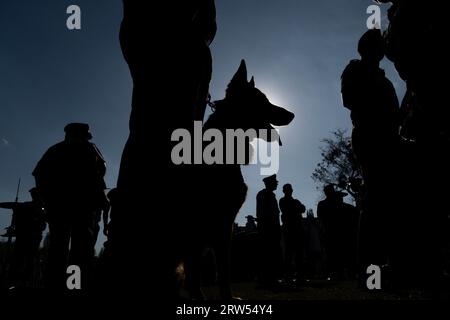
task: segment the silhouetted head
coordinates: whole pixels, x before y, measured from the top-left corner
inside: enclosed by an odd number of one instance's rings
[[[287,196],[292,196],[293,192],[293,189],[291,184],[285,184],[283,187],[283,193]]]
[[[249,215],[244,218],[246,218],[248,222],[255,222],[256,220],[257,219],[253,216]]]
[[[360,38],[358,45],[358,51],[362,59],[367,61],[376,62],[380,62],[384,57],[384,43],[382,34],[380,29],[373,29],[368,31]]]
[[[35,187],[34,187],[30,189],[29,192],[33,201],[38,201],[40,199],[38,189]]]
[[[246,62],[242,60],[240,66],[227,87],[225,99],[217,102],[216,107],[217,117],[220,117],[229,129],[235,129],[239,128],[244,130],[251,129],[259,130],[260,129],[274,129],[273,126],[283,126],[287,125],[295,118],[293,113],[271,103],[268,99],[255,85],[255,81],[253,77],[248,82]],[[279,138],[278,137],[270,137],[269,141],[275,141]]]
[[[343,202],[343,198],[348,195],[347,193],[340,191],[336,191],[333,184],[329,184],[324,187],[324,192],[327,198],[330,198],[335,199],[340,201],[342,200]]]
[[[66,140],[88,140],[92,139],[92,135],[89,131],[89,125],[84,123],[71,123],[67,125],[64,128]]]
[[[326,185],[323,190],[325,195],[328,198],[330,198],[334,197],[336,192],[335,193],[334,185],[332,184],[328,184],[330,185]]]
[[[273,175],[265,178],[264,177],[263,181],[265,185],[266,189],[267,189],[270,191],[274,191],[276,190],[278,185],[278,181],[276,177],[276,174]]]

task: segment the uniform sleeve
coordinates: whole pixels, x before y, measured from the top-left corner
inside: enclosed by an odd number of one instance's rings
[[[317,208],[317,216],[320,221],[323,217],[323,206],[321,202],[319,202]]]
[[[261,193],[258,193],[256,199],[256,215],[257,219],[261,219],[262,213],[263,204],[261,203],[262,199],[261,200],[262,196]]]
[[[299,212],[302,214],[306,212],[306,207],[298,200],[297,199],[297,204]]]
[[[352,61],[345,69],[341,77],[341,88],[342,100],[344,107],[352,111],[358,108],[361,104],[363,102],[361,98],[361,90],[362,90],[356,66],[356,61]]]
[[[37,164],[35,168],[32,173],[35,179],[36,186],[40,191],[44,196],[49,189],[51,184],[52,176],[51,172],[56,166],[56,162],[58,162],[54,160],[54,151],[55,147],[51,147],[51,148],[47,150]]]
[[[17,203],[13,202],[3,202],[5,203],[0,203],[0,208],[7,209],[14,209],[16,207]]]

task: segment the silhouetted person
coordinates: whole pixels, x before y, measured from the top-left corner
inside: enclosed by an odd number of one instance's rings
[[[304,223],[305,237],[305,277],[313,277],[318,276],[319,270],[319,264],[321,260],[322,256],[321,230],[316,218],[314,216],[312,209],[309,209]]]
[[[398,147],[399,113],[399,104],[395,90],[391,82],[386,78],[383,70],[378,67],[384,55],[383,39],[380,30],[374,29],[366,32],[361,38],[358,44],[358,51],[361,56],[361,60],[352,60],[342,74],[342,96],[344,106],[350,110],[353,125],[352,140],[352,147],[363,172],[364,182],[368,185],[377,180],[377,174],[392,166],[389,162],[395,161],[392,157],[393,148]]]
[[[216,32],[215,7],[213,0],[191,0],[179,2],[151,2],[124,0],[124,13],[120,33],[120,43],[124,57],[129,67],[133,81],[132,106],[129,125],[130,133],[122,155],[119,176],[117,184],[117,202],[112,208],[116,222],[112,228],[124,237],[121,242],[115,242],[115,260],[118,274],[116,287],[139,287],[143,277],[152,269],[152,273],[160,275],[149,280],[148,286],[157,287],[161,297],[165,295],[172,295],[177,290],[167,284],[173,277],[175,247],[183,242],[183,235],[175,227],[167,232],[158,227],[175,221],[181,225],[185,225],[181,220],[187,216],[184,211],[192,212],[194,209],[188,207],[196,188],[192,186],[194,174],[183,166],[177,167],[172,165],[170,154],[172,148],[171,135],[174,130],[180,128],[191,128],[194,120],[203,120],[206,107],[212,70],[212,60],[209,46],[213,40]],[[165,196],[163,190],[171,189],[175,200],[167,204],[164,215],[144,214],[139,216],[140,223],[136,223],[136,213],[147,210],[149,201],[158,201]],[[150,264],[147,257],[140,253],[146,250],[151,251],[156,258]],[[161,245],[161,239],[169,239],[165,245]],[[155,231],[148,234],[148,227]],[[155,177],[155,169],[160,173]]]
[[[346,193],[338,192],[338,196],[337,200],[340,205],[337,213],[338,215],[339,222],[337,226],[340,230],[339,243],[339,258],[341,262],[339,271],[345,279],[351,279],[355,278],[357,269],[357,254],[358,232],[360,216],[359,211],[355,206],[344,202],[344,198],[347,194]]]
[[[256,217],[249,215],[247,216],[246,217],[247,221],[245,227],[245,231],[248,232],[253,232],[257,231]]]
[[[326,265],[328,276],[332,278],[339,277],[342,269],[341,244],[342,235],[341,224],[341,206],[343,193],[335,191],[334,186],[330,184],[324,187],[324,193],[326,198],[318,203],[317,214],[322,230],[322,237],[326,259]]]
[[[35,262],[39,249],[42,238],[42,234],[46,227],[45,218],[45,212],[42,204],[39,198],[36,187],[29,190],[33,201],[20,203],[16,202],[8,202],[0,203],[0,208],[13,209],[13,215],[11,227],[12,229],[8,231],[13,233],[15,237],[14,250],[9,276],[10,287],[30,287],[33,276]]]
[[[33,171],[36,181],[36,185],[42,198],[46,210],[50,235],[47,277],[49,287],[62,289],[66,286],[66,269],[68,265],[78,265],[82,273],[82,287],[86,284],[89,277],[91,260],[94,254],[96,223],[96,217],[99,211],[105,207],[105,184],[103,179],[106,168],[102,155],[95,145],[89,141],[92,137],[87,124],[71,123],[65,127],[65,139],[47,150]]]
[[[302,215],[306,210],[305,206],[298,200],[293,198],[293,190],[291,184],[284,184],[283,189],[284,197],[280,199],[279,204],[282,213],[281,215],[284,244],[285,244],[285,271],[288,280],[293,279],[299,280],[303,276],[302,272],[304,251],[304,235],[302,221],[303,220]]]
[[[281,244],[280,212],[274,191],[277,189],[278,183],[276,175],[272,175],[263,179],[266,188],[262,190],[257,194],[257,205],[256,214],[258,222],[258,231],[260,242],[259,247],[260,259],[260,271],[259,282],[264,285],[273,286],[277,284],[277,280],[280,278],[282,261]]]
[[[401,171],[402,179],[401,192],[398,196],[401,200],[401,207],[399,211],[402,220],[396,224],[400,234],[398,239],[400,244],[396,251],[400,261],[395,271],[398,278],[402,277],[400,285],[411,286],[409,279],[415,277],[415,285],[436,289],[443,284],[442,255],[445,242],[448,236],[443,227],[446,223],[449,206],[447,198],[450,190],[449,184],[441,181],[450,181],[450,175],[447,169],[450,158],[450,109],[447,105],[448,95],[448,81],[443,80],[448,76],[449,62],[449,50],[446,41],[449,31],[445,10],[441,8],[437,2],[430,2],[395,0],[389,10],[389,27],[385,35],[386,55],[394,64],[401,78],[406,82],[407,92],[402,103],[401,134],[405,141],[402,145],[402,160]],[[440,185],[435,188],[426,187]]]
[[[361,272],[365,272],[367,266],[374,264],[380,266],[386,264],[392,235],[391,226],[387,222],[395,208],[385,206],[385,202],[395,204],[395,192],[398,181],[397,172],[399,140],[399,105],[396,93],[392,84],[386,77],[384,72],[379,65],[384,56],[384,44],[380,30],[374,29],[366,32],[358,42],[358,51],[362,60],[352,60],[342,74],[342,95],[344,106],[350,110],[353,125],[352,140],[352,146],[354,153],[362,172],[366,191],[362,206],[360,249]]]

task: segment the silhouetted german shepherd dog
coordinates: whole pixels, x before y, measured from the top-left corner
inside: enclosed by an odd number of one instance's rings
[[[193,212],[189,212],[190,223],[184,227],[190,229],[184,239],[189,242],[190,248],[185,260],[186,287],[192,299],[203,299],[200,287],[201,277],[201,257],[205,246],[213,247],[216,257],[217,275],[221,295],[223,299],[232,299],[229,274],[230,270],[230,253],[233,225],[236,217],[246,198],[247,188],[243,178],[239,164],[214,164],[197,166],[195,170],[194,183],[198,188],[195,193],[191,192],[193,198],[191,202]],[[272,125],[281,126],[287,125],[294,119],[294,114],[280,107],[273,105],[263,93],[255,87],[254,78],[247,80],[247,68],[243,59],[238,70],[227,87],[225,98],[215,102],[214,111],[205,123],[203,129],[216,129],[225,134],[226,129],[242,130],[255,129],[258,133],[259,129],[273,129]],[[248,160],[251,152],[249,141],[247,141],[246,151]],[[279,136],[270,136],[264,140],[275,141]]]

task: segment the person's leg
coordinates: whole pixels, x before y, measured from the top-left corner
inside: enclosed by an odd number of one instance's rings
[[[66,273],[70,236],[70,228],[68,222],[62,219],[59,221],[52,220],[49,224],[49,236],[48,259],[48,263],[46,273],[46,286],[52,289],[58,289],[56,290],[66,289]]]
[[[285,248],[284,253],[284,274],[286,278],[286,280],[291,280],[293,276],[293,272],[294,270],[292,266],[293,264],[294,253],[294,249],[292,239],[292,235],[288,233],[290,232],[285,231],[284,236],[284,244]]]
[[[296,243],[295,252],[295,265],[296,277],[297,281],[300,281],[305,279],[306,272],[305,257],[305,250],[304,243],[303,234],[300,234],[297,239]]]
[[[8,281],[10,286],[24,286],[24,271],[25,267],[26,247],[26,238],[25,240],[26,235],[17,235],[15,240],[12,261],[9,271]]]
[[[78,212],[73,218],[72,225],[71,242],[69,260],[70,265],[77,265],[81,271],[81,281],[83,289],[89,288],[91,284],[92,268],[92,262],[95,251],[94,232],[95,213],[92,211],[87,210]]]

